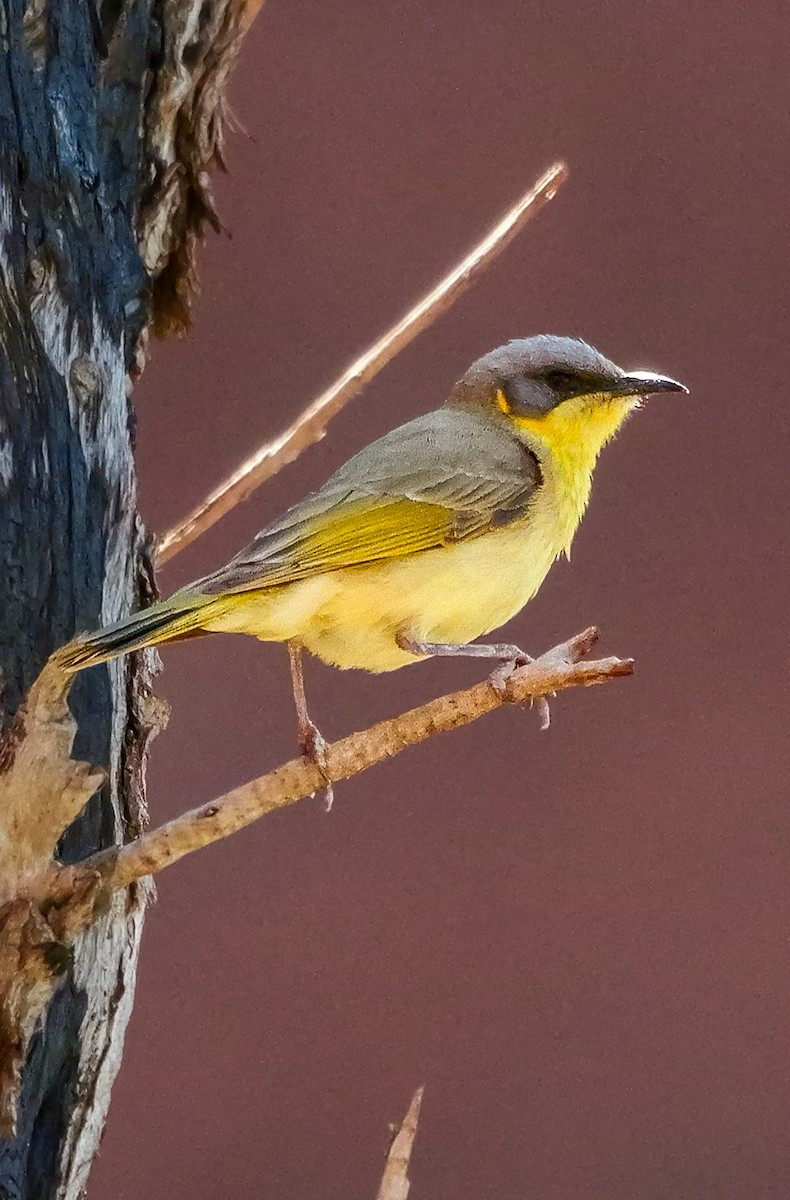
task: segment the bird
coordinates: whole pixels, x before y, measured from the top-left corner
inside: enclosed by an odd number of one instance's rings
[[[319,765],[331,804],[331,784],[326,774],[326,744],[308,712],[302,665],[303,650],[339,668],[386,672],[436,656],[479,656],[499,663],[489,679],[499,691],[514,668],[531,660],[516,644],[477,642],[515,616],[538,591],[556,558],[567,555],[590,498],[594,468],[601,451],[650,394],[688,391],[674,379],[645,370],[624,370],[581,339],[546,334],[513,339],[477,359],[454,385],[442,406],[399,426],[366,446],[337,470],[326,483],[267,525],[227,564],[138,613],[96,632],[79,635],[58,652],[61,667],[70,674],[147,647],[211,632],[243,633],[287,645],[302,754]]]

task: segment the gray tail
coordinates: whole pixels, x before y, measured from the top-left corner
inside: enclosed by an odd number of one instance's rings
[[[201,597],[186,598],[179,603],[172,600],[164,601],[112,625],[90,634],[79,635],[56,653],[59,664],[70,674],[143,648],[204,632],[201,627],[207,616],[206,609],[217,605],[217,600]]]

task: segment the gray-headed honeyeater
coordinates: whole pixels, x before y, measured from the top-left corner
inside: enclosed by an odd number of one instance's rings
[[[289,645],[303,748],[320,762],[322,743],[307,714],[301,672],[301,648],[340,668],[389,671],[431,655],[484,655],[504,664],[491,680],[501,684],[511,664],[528,658],[512,645],[469,644],[514,616],[536,593],[555,559],[567,552],[588,503],[594,467],[600,451],[647,394],[687,390],[673,379],[643,371],[624,371],[583,341],[545,335],[511,341],[478,359],[452,389],[443,406],[405,424],[368,445],[345,464],[326,483],[267,526],[225,566],[126,620],[75,640],[58,653],[67,670],[76,671],[141,648],[204,632],[244,633]]]

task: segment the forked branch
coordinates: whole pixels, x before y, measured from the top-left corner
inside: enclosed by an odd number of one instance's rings
[[[188,546],[229,511],[300,454],[305,448],[323,438],[328,422],[372,380],[384,366],[442,314],[464,293],[474,280],[510,243],[527,222],[539,214],[556,193],[568,174],[567,166],[561,162],[553,165],[462,260],[425,296],[345,370],[330,386],[308,405],[295,422],[274,439],[259,448],[197,506],[185,519],[162,537],[157,546],[157,562],[164,563]]]

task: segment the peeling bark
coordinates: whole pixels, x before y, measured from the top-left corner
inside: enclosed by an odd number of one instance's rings
[[[207,172],[220,161],[223,89],[252,8],[233,0],[0,0],[0,564],[0,667],[3,681],[1,725],[7,732],[0,772],[10,768],[14,752],[13,720],[25,695],[52,650],[78,631],[115,621],[146,601],[154,590],[146,536],[137,511],[130,382],[143,367],[148,328],[177,333],[187,326],[196,242],[206,219],[216,225]],[[0,1055],[22,1070],[22,1098],[15,1137],[0,1138],[0,1199],[79,1197],[101,1135],[131,1004],[147,887],[137,884],[113,895],[108,912],[78,939],[66,960],[49,950],[51,928],[21,903],[0,909],[0,969],[11,977],[18,948],[31,966],[30,1011],[22,1022],[26,1047],[3,1044],[4,1014],[0,1011]],[[62,837],[58,857],[67,864],[136,836],[145,825],[144,761],[153,717],[149,702],[150,662],[141,657],[81,676],[72,690],[71,706],[78,723],[74,755],[104,769],[107,781]],[[37,1019],[54,991],[42,1025]]]
[[[189,327],[191,298],[197,288],[195,252],[206,223],[218,233],[221,227],[212,196],[211,169],[224,168],[223,137],[226,118],[225,87],[245,33],[264,0],[228,0],[214,4],[206,0],[163,0],[161,17],[164,30],[163,57],[146,106],[144,133],[146,157],[152,167],[151,182],[141,204],[141,246],[143,259],[154,280],[153,331],[159,336],[185,333]]]

